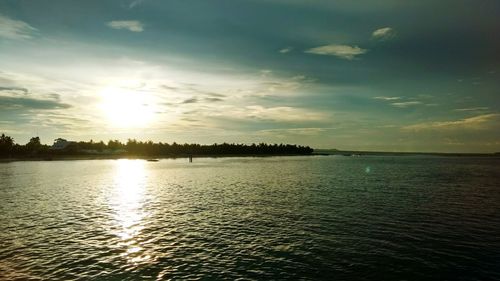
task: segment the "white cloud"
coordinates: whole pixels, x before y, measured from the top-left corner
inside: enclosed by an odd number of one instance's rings
[[[116,29],[125,29],[134,32],[141,32],[145,29],[144,28],[143,24],[139,21],[135,20],[132,20],[128,21],[111,21],[106,24],[111,28]]]
[[[393,29],[389,27],[385,27],[383,28],[378,29],[374,31],[373,30],[372,36],[373,38],[378,39],[384,40],[389,39],[395,36],[395,33]]]
[[[386,101],[399,100],[402,98],[400,97],[395,97],[397,96],[393,97],[382,96],[378,96],[373,98],[374,99],[382,100]]]
[[[260,130],[256,132],[257,134],[266,135],[275,135],[279,134],[290,135],[301,135],[306,136],[317,135],[333,128],[326,128],[310,127],[306,127],[304,128],[296,128],[274,129],[270,129]]]
[[[129,9],[131,9],[141,4],[144,0],[136,0],[132,1],[129,5]]]
[[[278,121],[289,122],[319,121],[325,120],[329,117],[326,113],[313,111],[307,109],[284,106],[278,107],[265,107],[258,105],[252,106],[246,106],[248,117],[254,117],[258,119]]]
[[[453,111],[482,111],[490,109],[487,107],[473,107],[471,108],[462,108],[456,109]]]
[[[409,98],[396,96],[375,96],[377,97],[373,97],[373,99],[380,100],[386,102],[393,107],[404,108],[421,105],[428,106],[438,106],[438,104],[436,103],[425,103],[422,101],[417,100],[413,98]],[[419,97],[424,97],[423,95],[419,95]]]
[[[268,96],[295,96],[300,95],[304,91],[296,91],[299,89],[305,89],[313,86],[315,81],[314,79],[303,75],[297,75],[290,77],[284,77],[267,70],[260,70],[260,77],[247,80],[240,80],[239,84],[235,84],[227,90],[227,93],[233,97],[244,98],[256,98]]]
[[[327,55],[336,56],[340,58],[344,59],[353,60],[356,56],[364,54],[368,52],[368,50],[360,48],[361,47],[356,46],[342,45],[330,44],[309,49],[304,52],[313,54],[322,55]]]
[[[25,22],[17,20],[14,20],[6,16],[0,15],[0,37],[11,39],[28,39],[32,37],[32,34],[38,29],[36,29]]]
[[[292,47],[288,47],[284,48],[280,50],[279,49],[279,53],[282,53],[283,54],[291,52],[293,49]]]
[[[266,77],[272,74],[272,70],[267,69],[264,69],[260,70],[260,73],[261,77]]]
[[[419,101],[408,101],[406,102],[399,102],[391,103],[391,105],[396,107],[405,108],[411,106],[419,105],[423,103]]]
[[[491,124],[497,124],[498,119],[500,119],[500,114],[494,113],[496,114],[485,114],[467,118],[454,121],[442,121],[421,123],[407,126],[403,127],[404,130],[410,130],[417,131],[433,129],[483,129],[487,128]]]
[[[226,117],[234,119],[262,121],[279,122],[288,122],[293,123],[302,122],[323,121],[330,120],[331,115],[324,112],[303,108],[285,106],[271,107],[267,107],[260,105],[250,105],[252,106],[236,107],[229,107],[224,110],[219,110],[210,114],[213,116]]]

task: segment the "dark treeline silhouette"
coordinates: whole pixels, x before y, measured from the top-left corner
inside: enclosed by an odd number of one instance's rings
[[[247,145],[243,144],[225,143],[208,145],[167,143],[147,141],[146,142],[130,139],[125,143],[115,140],[111,140],[106,143],[102,141],[98,142],[91,141],[69,142],[63,139],[57,139],[53,145],[42,145],[39,137],[34,137],[25,145],[16,144],[12,137],[2,134],[0,138],[0,157],[41,157],[63,155],[112,155],[135,156],[172,156],[203,155],[303,155],[311,154],[314,150],[308,146],[304,146],[287,144],[269,144],[263,143]]]
[[[45,153],[49,151],[50,146],[42,145],[39,137],[35,137],[31,138],[29,142],[24,145],[16,144],[13,138],[4,134],[0,135],[0,157],[4,157],[21,156],[26,156],[35,155],[41,153]]]

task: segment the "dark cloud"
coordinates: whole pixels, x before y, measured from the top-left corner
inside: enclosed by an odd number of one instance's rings
[[[21,92],[25,94],[29,93],[28,92],[28,89],[20,87],[10,87],[0,86],[0,92]]]
[[[46,96],[49,97],[52,99],[59,101],[60,99],[60,95],[56,93],[51,93]]]
[[[208,98],[208,97],[204,99],[205,101],[210,102],[219,102],[223,101],[223,99],[214,97],[212,98]]]
[[[160,87],[167,90],[172,90],[174,91],[180,89],[177,87],[165,85],[161,85]]]
[[[62,109],[66,109],[72,107],[68,104],[62,103],[56,100],[48,99],[40,99],[24,97],[20,97],[0,96],[0,108],[5,110],[10,109],[32,109],[41,110]]]
[[[209,92],[210,93],[206,93],[206,95],[214,97],[218,97],[221,98],[226,97],[226,95],[217,93]]]
[[[181,119],[181,120],[189,122],[199,122],[200,120],[192,118],[184,117],[182,118]]]
[[[182,104],[186,104],[197,103],[198,101],[198,99],[196,98],[191,98],[187,99],[183,101],[182,100]]]
[[[204,100],[203,101],[211,103],[218,102],[220,102],[224,100],[224,99],[217,97],[206,97],[202,99]],[[190,104],[199,103],[200,101],[201,100],[195,97],[193,97],[182,101],[181,104]]]

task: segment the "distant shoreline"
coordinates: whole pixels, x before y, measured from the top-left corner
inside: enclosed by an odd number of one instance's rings
[[[27,161],[61,161],[84,160],[118,160],[122,159],[137,160],[152,160],[188,158],[233,158],[238,157],[261,158],[272,157],[307,156],[343,156],[347,157],[368,156],[392,156],[396,157],[407,156],[424,156],[447,157],[469,157],[492,158],[500,158],[500,154],[496,153],[437,153],[415,152],[385,152],[363,151],[347,151],[333,150],[329,151],[323,150],[316,150],[310,154],[214,154],[192,155],[153,155],[149,156],[139,155],[59,155],[45,156],[23,157],[0,158],[0,163]]]
[[[394,152],[372,151],[349,151],[330,149],[315,149],[313,154],[320,155],[329,155],[352,156],[429,156],[452,157],[500,157],[500,153],[455,153],[433,152]]]
[[[255,158],[276,157],[299,156],[319,156],[319,154],[212,154],[208,154],[206,155],[154,155],[150,156],[138,155],[62,155],[50,156],[22,157],[0,158],[0,163],[24,161],[60,161],[83,160],[118,160],[122,159],[139,160],[173,159],[185,158],[189,159],[190,157],[194,159],[199,158],[225,158],[244,157]]]

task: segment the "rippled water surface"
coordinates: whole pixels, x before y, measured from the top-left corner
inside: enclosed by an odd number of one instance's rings
[[[500,159],[416,157],[276,157],[272,158],[242,158],[196,159],[191,163],[184,159],[149,162],[142,160],[101,160],[0,163],[0,280],[137,280],[141,279],[160,280],[176,279],[191,280],[404,280],[500,280]]]

